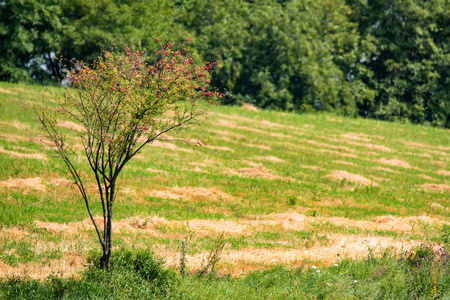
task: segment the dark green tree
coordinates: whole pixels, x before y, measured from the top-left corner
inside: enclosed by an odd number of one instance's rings
[[[60,36],[56,33],[61,30],[62,26],[60,18],[61,12],[58,0],[11,0],[0,3],[0,80],[17,81],[24,81],[32,79],[40,81],[48,79],[50,75],[56,75],[59,71],[57,64],[54,63],[54,55],[60,44]]]
[[[223,67],[214,74],[213,82],[230,91],[233,96],[232,102],[250,102],[261,107],[301,111],[320,110],[333,111],[354,116],[357,112],[355,101],[372,101],[374,94],[360,79],[364,74],[357,63],[361,55],[358,51],[359,38],[357,32],[357,24],[350,22],[348,16],[351,12],[350,8],[342,1],[321,0],[312,2],[303,0],[246,2],[234,0],[204,2],[199,0],[195,1],[179,1],[178,6],[180,12],[177,21],[197,35],[194,41],[196,47],[206,60],[215,60],[220,55],[226,62]]]
[[[450,59],[450,2],[445,0],[432,0],[428,1],[416,0],[374,0],[368,1],[350,0],[349,4],[355,12],[354,18],[359,24],[359,31],[367,51],[365,63],[374,75],[364,83],[375,88],[378,93],[375,102],[362,104],[359,109],[366,111],[369,116],[387,120],[408,120],[414,123],[427,124],[450,127],[450,79],[449,75]]]

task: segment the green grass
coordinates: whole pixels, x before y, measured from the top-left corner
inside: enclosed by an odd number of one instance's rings
[[[52,276],[42,282],[33,280],[21,280],[16,278],[0,281],[0,296],[9,299],[172,299],[447,299],[450,295],[450,276],[448,272],[448,253],[443,246],[434,250],[428,245],[423,245],[412,252],[398,257],[386,251],[380,258],[368,257],[362,261],[338,260],[332,267],[320,268],[313,266],[302,266],[292,271],[279,266],[265,271],[253,272],[242,278],[222,277],[212,274],[201,277],[189,273],[184,276],[178,275],[176,270],[165,268],[162,261],[154,258],[153,254],[147,250],[124,248],[112,260],[113,270],[109,273],[92,266],[83,273],[81,279],[63,279]]]
[[[321,298],[381,298],[398,295],[401,299],[413,295],[411,289],[401,288],[401,280],[406,280],[398,268],[402,264],[395,255],[382,256],[384,249],[377,249],[376,260],[371,266],[368,259],[359,262],[350,254],[338,273],[328,258],[313,260],[301,256],[295,261],[283,263],[278,267],[258,261],[232,261],[232,255],[254,251],[287,251],[320,250],[337,245],[335,239],[346,236],[366,238],[375,237],[390,242],[403,240],[416,245],[422,241],[449,243],[450,131],[437,128],[340,117],[328,114],[298,114],[269,111],[250,111],[238,107],[220,106],[212,109],[210,126],[190,130],[210,136],[214,147],[198,147],[194,150],[183,144],[176,144],[182,151],[158,147],[147,147],[126,166],[118,181],[119,194],[114,213],[115,220],[129,225],[118,226],[113,235],[115,247],[133,245],[138,249],[152,249],[160,255],[179,255],[181,239],[192,236],[187,252],[189,263],[206,254],[209,246],[221,231],[225,231],[226,254],[218,266],[218,277],[210,280],[199,280],[194,277],[175,278],[167,293],[151,292],[157,297],[197,299],[254,298]],[[30,115],[18,106],[16,99],[42,101],[51,106],[56,105],[50,100],[61,92],[60,88],[0,83],[0,263],[20,271],[35,266],[51,265],[73,254],[87,260],[87,252],[98,248],[96,237],[88,225],[86,209],[74,185],[56,180],[71,179],[63,164],[41,140],[41,134]],[[55,295],[59,287],[65,292],[62,298],[71,298],[68,287],[80,285],[80,292],[91,284],[98,286],[91,298],[112,295],[98,284],[84,277],[91,271],[86,271],[81,279],[49,279],[43,282],[2,281],[1,295],[17,289],[17,295],[35,290],[38,295]],[[134,294],[126,288],[118,292],[126,282],[126,277],[116,286],[117,298],[137,298],[149,290],[135,277],[138,292]],[[374,183],[366,184],[347,178],[331,178],[336,170],[363,177]],[[22,183],[14,187],[11,180],[38,178],[41,189]],[[73,159],[86,175],[90,172],[79,149]],[[390,216],[391,227],[378,229],[377,217]],[[379,278],[372,276],[376,268],[385,264],[390,271]],[[309,268],[313,263],[321,268],[321,281],[312,275]],[[365,280],[363,284],[354,284],[339,273],[358,274],[353,280]],[[242,278],[228,277],[246,269],[258,271]],[[95,201],[92,207],[95,216],[101,216],[101,206]],[[68,130],[70,141],[79,144],[75,130]],[[265,172],[265,176],[246,174],[249,170]],[[324,278],[328,278],[337,285],[324,285]],[[369,223],[368,229],[358,225],[355,221]],[[133,219],[146,223],[136,226],[131,224]],[[179,195],[177,199],[167,198],[167,193]],[[72,269],[82,271],[81,264],[75,264]],[[33,158],[29,155],[44,155],[45,159]],[[207,225],[191,225],[203,220]],[[367,269],[363,275],[358,269]],[[234,229],[244,225],[241,231]],[[400,166],[406,162],[410,167]]]

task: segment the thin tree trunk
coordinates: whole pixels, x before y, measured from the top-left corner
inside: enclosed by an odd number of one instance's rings
[[[110,271],[110,259],[112,247],[112,230],[113,206],[114,192],[114,188],[110,186],[111,190],[107,198],[106,208],[107,210],[105,226],[104,231],[104,236],[103,255],[100,260],[100,265],[101,269],[105,269]]]
[[[111,246],[111,231],[112,233],[111,226],[111,219],[108,215],[108,218],[104,232],[104,246],[102,247],[103,251],[103,254],[100,260],[100,268],[103,269],[110,271],[110,266]]]

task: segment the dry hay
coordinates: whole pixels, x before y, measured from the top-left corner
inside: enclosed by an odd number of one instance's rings
[[[355,165],[355,163],[346,161],[336,160],[331,161],[334,163],[349,165]]]
[[[357,156],[353,154],[344,153],[333,151],[327,150],[321,149],[323,150],[319,150],[323,153],[327,153],[339,156],[346,157],[357,158]]]
[[[282,133],[271,132],[267,134],[272,137],[276,137],[286,139],[293,139],[295,138],[289,135],[282,134]]]
[[[430,205],[433,209],[434,208],[441,210],[445,208],[441,205],[437,203],[433,203]]]
[[[441,156],[449,156],[450,154],[450,153],[447,149],[447,152],[438,151],[434,150],[428,152],[431,152],[429,153],[435,154]]]
[[[345,171],[335,170],[330,175],[324,176],[326,177],[330,177],[334,179],[341,180],[345,179],[346,180],[355,183],[366,185],[378,186],[379,185],[375,182],[360,175],[349,173]]]
[[[228,137],[229,136],[235,137],[241,139],[246,139],[247,137],[243,135],[236,133],[228,131],[217,130],[213,130],[211,131],[219,135]]]
[[[317,222],[327,222],[337,226],[342,226],[346,228],[352,227],[355,228],[359,228],[364,230],[379,231],[390,231],[400,233],[413,233],[413,231],[420,231],[418,224],[431,224],[429,225],[439,224],[440,225],[445,223],[438,219],[426,216],[414,217],[408,217],[404,218],[400,217],[396,217],[389,215],[384,216],[380,216],[375,218],[371,221],[356,220],[352,220],[344,217],[337,217],[317,218]]]
[[[230,152],[235,152],[235,150],[228,147],[220,146],[207,146],[205,147],[210,149],[217,150],[218,150]]]
[[[281,128],[293,130],[299,130],[299,128],[294,126],[286,125],[281,124],[272,122],[265,120],[263,120],[259,122],[261,123],[259,124],[264,125],[269,127],[280,128]],[[299,135],[304,134],[302,133],[295,133]]]
[[[331,118],[327,117],[326,119],[325,117],[325,120],[331,122],[335,122],[342,123],[342,120],[341,119]]]
[[[282,264],[291,267],[299,267],[303,265],[305,261],[319,261],[324,265],[328,266],[337,262],[337,258],[361,259],[371,254],[376,256],[381,255],[387,248],[396,252],[408,250],[420,244],[420,241],[414,241],[400,240],[389,237],[385,237],[369,235],[363,235],[359,236],[340,234],[328,234],[327,236],[329,243],[325,246],[317,244],[310,248],[296,249],[274,248],[269,249],[249,247],[238,250],[225,249],[222,254],[222,258],[218,266],[218,270],[229,273],[234,276],[239,276],[256,269],[263,269]],[[187,262],[188,268],[195,270],[199,270],[208,254],[208,252],[204,252],[191,255],[187,255]],[[176,266],[179,262],[179,254],[165,250],[157,252],[165,259],[169,265]]]
[[[264,215],[256,217],[254,216],[249,216],[257,219],[249,221],[248,222],[256,228],[262,228],[262,224],[264,226],[279,227],[285,230],[293,230],[298,231],[306,229],[308,224],[310,221],[310,217],[294,212],[292,213],[283,213]]]
[[[439,170],[441,171],[437,171],[436,174],[447,176],[450,176],[450,171],[444,170]]]
[[[160,147],[171,150],[175,151],[190,152],[194,152],[190,149],[181,148],[172,143],[165,142],[161,142],[156,140],[151,143],[148,145],[156,147]]]
[[[301,166],[301,168],[314,170],[317,171],[323,171],[324,169],[318,166]]]
[[[379,167],[375,167],[371,169],[378,170],[388,172],[394,173],[398,173],[400,172],[387,168],[383,168],[385,167],[377,166]]]
[[[20,122],[16,120],[15,119],[12,123],[10,122],[1,121],[0,124],[0,125],[4,125],[16,128],[21,130],[26,129],[30,128],[29,127],[28,125]]]
[[[70,130],[81,131],[79,132],[86,131],[86,128],[83,126],[79,124],[69,121],[62,121],[57,124],[59,125],[57,126],[62,127]]]
[[[254,144],[245,144],[245,146],[251,147],[258,148],[262,150],[266,150],[271,151],[271,148],[269,146]]]
[[[18,152],[13,151],[5,150],[3,146],[1,146],[0,149],[0,153],[4,153],[10,156],[21,158],[37,159],[42,160],[47,160],[47,158],[45,156],[45,155],[39,153],[35,154],[26,154]]]
[[[447,164],[445,162],[441,161],[431,161],[431,163],[437,165],[441,167],[446,168]]]
[[[36,177],[36,178],[18,179],[11,179],[4,181],[0,181],[0,186],[2,186],[8,188],[9,188],[32,189],[43,192],[47,191],[46,190],[46,186],[42,184],[41,179],[42,178]]]
[[[231,121],[225,120],[220,120],[216,122],[215,121],[214,125],[219,125],[224,127],[235,128],[237,127],[236,123]]]
[[[238,120],[251,123],[257,122],[257,120],[249,118],[239,116],[235,115],[229,115],[220,113],[216,114],[221,117],[236,120]]]
[[[432,156],[426,153],[423,153],[418,156],[422,157],[431,158]]]
[[[160,173],[164,171],[160,170],[149,168],[144,169],[148,172],[153,173]]]
[[[192,187],[185,186],[187,187],[175,187],[169,190],[156,190],[152,191],[147,195],[154,197],[170,199],[178,199],[182,198],[187,199],[193,199],[198,198],[212,200],[217,200],[222,199],[227,201],[235,199],[233,197],[216,188]]]
[[[384,164],[392,166],[396,166],[406,168],[413,168],[407,162],[397,159],[390,159],[390,160],[383,158],[382,158],[377,162]]]
[[[352,141],[345,141],[346,144],[363,147],[373,150],[376,150],[386,152],[393,152],[393,150],[385,146],[373,144],[367,143],[363,143]]]
[[[241,105],[241,109],[242,108],[246,110],[258,112],[260,110],[257,107],[249,103],[244,103]]]
[[[262,166],[260,165],[262,164],[251,161],[246,160],[242,160],[241,162],[246,164],[251,167],[255,167],[256,168]]]
[[[349,133],[344,134],[340,135],[344,138],[355,140],[363,141],[365,142],[369,142],[372,140],[362,137],[356,133],[349,132]]]
[[[327,137],[325,136],[320,136],[320,138],[326,139],[326,140],[339,143],[342,142],[346,144],[355,146],[364,147],[369,149],[382,151],[387,152],[392,152],[394,151],[389,148],[381,145],[377,145],[368,143],[363,143],[355,141],[349,140],[345,140]],[[375,153],[370,153],[368,154],[375,155],[379,155]],[[352,152],[356,151],[353,149],[351,149]]]
[[[255,159],[260,160],[264,160],[274,162],[282,163],[286,163],[286,161],[284,161],[284,160],[274,156],[258,156],[260,157],[256,157]]]
[[[182,195],[177,194],[170,191],[164,190],[165,191],[155,190],[151,192],[147,195],[149,196],[157,198],[174,199],[178,199],[182,198]]]
[[[432,184],[425,184],[421,185],[422,188],[431,190],[442,191],[450,191],[450,186],[449,186],[445,184],[434,184],[430,183]]]
[[[258,129],[245,126],[238,126],[235,128],[242,130],[258,133],[266,135],[268,134],[268,132],[263,130]]]
[[[248,216],[237,221],[223,220],[203,220],[197,219],[182,221],[169,221],[164,218],[156,217],[146,218],[138,217],[114,221],[113,230],[116,235],[124,231],[137,234],[144,238],[160,237],[175,240],[183,238],[185,232],[194,232],[194,238],[215,235],[223,232],[228,236],[250,236],[256,232],[269,230],[286,232],[308,230],[312,224],[329,223],[339,226],[360,228],[368,230],[394,231],[400,233],[410,232],[415,234],[425,227],[423,224],[444,224],[444,222],[426,216],[404,218],[389,216],[381,216],[369,221],[354,220],[338,217],[314,217],[302,215],[295,212],[254,216]],[[338,234],[322,232],[328,238],[326,243],[316,243],[311,247],[302,245],[291,249],[278,247],[286,241],[273,241],[271,246],[263,248],[248,247],[237,250],[225,249],[217,268],[218,272],[225,272],[235,275],[242,275],[251,270],[259,270],[282,264],[293,267],[299,267],[307,261],[320,261],[324,265],[331,265],[335,263],[338,256],[342,258],[360,259],[370,254],[377,255],[382,254],[385,249],[390,249],[396,252],[408,250],[412,247],[419,245],[421,241],[409,241],[383,236],[362,234],[358,235]],[[44,279],[52,272],[58,272],[62,271],[64,276],[72,276],[85,268],[85,261],[77,252],[68,252],[69,247],[61,246],[65,248],[63,260],[53,260],[45,266],[40,263],[23,264],[15,268],[0,262],[0,277],[16,275],[21,277],[26,274],[35,279]],[[39,228],[44,228],[53,233],[61,233],[78,234],[78,230],[92,230],[91,219],[85,219],[84,221],[65,224],[35,221],[35,225]],[[167,249],[164,245],[160,245],[155,252],[166,260],[169,266],[175,266],[179,265],[180,252]],[[208,253],[204,251],[193,255],[187,255],[188,268],[195,271],[200,269]],[[15,234],[13,229],[2,229],[0,233]],[[96,221],[101,224],[102,218],[97,216]],[[40,251],[50,248],[45,244]],[[440,209],[436,204],[431,206]]]
[[[424,179],[429,180],[436,180],[431,177],[425,174],[417,174],[419,175],[415,175],[417,176]]]
[[[198,167],[193,168],[195,169],[186,169],[184,170],[194,172],[201,173],[209,173],[209,172]]]
[[[5,236],[9,239],[20,239],[30,234],[29,232],[22,230],[16,227],[12,227],[10,228],[4,228],[0,230],[0,236]]]
[[[203,234],[216,233],[220,233],[222,232],[228,235],[241,235],[245,234],[246,235],[252,233],[248,230],[248,226],[244,224],[239,224],[238,222],[223,220],[205,220],[195,219],[193,220],[189,220],[187,224],[189,229],[197,234],[199,232],[203,232]]]
[[[203,162],[190,162],[189,165],[197,166],[202,167],[215,167],[211,161],[207,160]]]
[[[420,144],[422,143],[412,142],[408,141],[400,140],[401,143],[405,145],[410,146],[424,148],[428,148],[428,149],[432,147],[430,145]]]
[[[77,252],[67,252],[63,254],[62,259],[54,259],[46,263],[40,263],[33,262],[22,264],[16,267],[11,266],[0,261],[0,278],[21,277],[26,277],[32,279],[43,280],[53,274],[57,273],[59,277],[79,277],[79,272],[86,268],[86,260]]]
[[[355,152],[355,150],[344,146],[340,146],[324,143],[319,142],[312,140],[303,140],[302,142],[314,145],[321,147],[324,147],[333,149],[337,149],[346,151],[351,152]]]
[[[12,91],[6,89],[0,88],[0,93],[10,94],[15,95],[16,93]]]
[[[257,166],[259,167],[251,168],[242,168],[235,170],[229,170],[224,172],[224,174],[236,175],[243,176],[248,175],[252,176],[261,177],[268,179],[279,179],[282,177],[275,175],[274,175],[269,172],[262,166]]]
[[[68,224],[63,224],[51,222],[45,222],[37,220],[36,219],[33,223],[36,228],[45,229],[49,232],[52,233],[60,233],[62,232],[66,234],[75,234],[79,232],[78,227],[79,227],[78,223],[73,222]]]
[[[393,150],[385,146],[372,144],[364,144],[363,146],[372,150],[375,150],[387,152],[393,152]]]

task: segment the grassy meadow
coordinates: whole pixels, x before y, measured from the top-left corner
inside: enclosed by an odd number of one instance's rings
[[[146,148],[126,166],[119,178],[113,237],[117,269],[108,275],[92,268],[90,262],[100,249],[83,202],[64,165],[54,154],[28,113],[17,104],[16,99],[43,101],[52,106],[61,88],[0,83],[0,279],[0,298],[15,295],[19,300],[35,292],[36,298],[99,299],[107,296],[117,298],[256,299],[341,298],[406,299],[437,296],[450,299],[450,278],[445,272],[446,246],[450,241],[450,130],[361,119],[350,119],[327,114],[298,114],[258,110],[252,107],[215,106],[210,113],[211,126],[191,129],[211,137],[213,145],[193,148],[181,143],[156,142]],[[134,252],[153,257],[164,259],[164,265],[155,262],[152,266],[171,280],[161,288],[146,284],[127,268]],[[96,192],[77,134],[80,129],[74,124],[61,119],[60,126],[66,128],[74,149],[74,160],[82,170],[94,198]],[[200,281],[195,275],[204,267],[210,252],[222,237],[226,243],[220,260],[215,266],[214,276]],[[179,276],[181,256],[185,259],[188,276]],[[93,206],[94,215],[100,217],[101,206]],[[99,282],[112,283],[111,289],[104,288]],[[427,257],[424,268],[419,262]],[[135,289],[128,290],[127,283]]]

